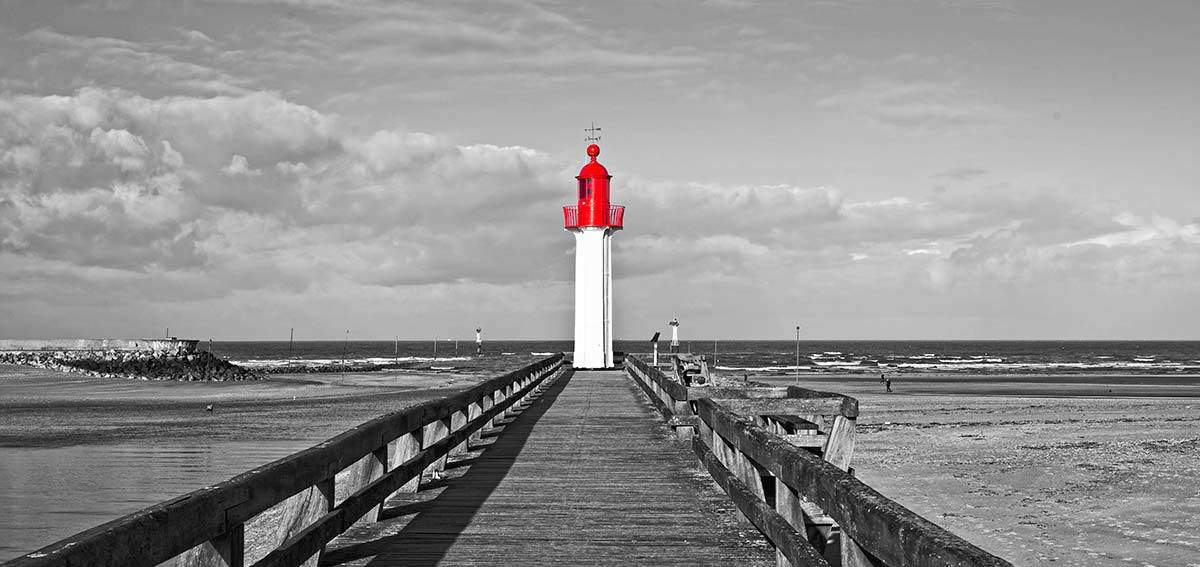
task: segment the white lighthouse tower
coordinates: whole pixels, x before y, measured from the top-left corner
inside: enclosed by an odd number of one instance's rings
[[[591,144],[586,148],[590,160],[581,170],[578,176],[578,204],[563,206],[565,229],[574,233],[576,241],[575,284],[575,323],[573,364],[575,368],[613,368],[611,241],[612,235],[623,227],[624,206],[610,204],[609,186],[611,177],[605,167],[596,160],[600,150],[599,145]]]

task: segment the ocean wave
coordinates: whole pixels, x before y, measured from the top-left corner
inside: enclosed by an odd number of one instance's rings
[[[883,369],[927,371],[940,371],[954,373],[1017,373],[1048,374],[1058,372],[1100,371],[1113,372],[1127,371],[1134,372],[1175,372],[1200,370],[1200,359],[1189,363],[1161,361],[1157,362],[1118,361],[1098,362],[988,362],[1001,359],[986,359],[979,361],[972,359],[963,359],[959,361],[901,362],[880,363],[876,366],[873,360],[838,361],[814,361],[816,366],[775,365],[753,366],[714,366],[718,370],[745,372],[776,372],[798,370],[808,370],[858,372],[873,371],[877,368]]]
[[[407,356],[403,357],[386,357],[348,358],[344,360],[340,358],[282,359],[256,359],[234,360],[229,361],[239,365],[252,368],[263,368],[293,366],[300,367],[338,365],[344,364],[351,365],[363,365],[367,364],[380,365],[409,362],[433,362],[456,361],[469,361],[472,357],[438,357]]]
[[[783,371],[808,370],[812,367],[806,366],[773,366],[751,367],[723,366],[716,365],[713,369],[724,371],[759,372],[776,372]]]

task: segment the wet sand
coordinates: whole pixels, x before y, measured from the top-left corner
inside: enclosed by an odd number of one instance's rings
[[[858,476],[883,493],[971,541],[1019,565],[1200,565],[1200,376],[900,376],[893,381],[894,394],[884,394],[878,376],[802,375],[802,386],[854,395],[863,403],[855,465]],[[187,383],[95,378],[21,367],[0,366],[0,518],[0,562],[75,532],[300,450],[371,417],[470,385],[499,372],[491,370],[456,376],[441,373],[285,374],[266,382]],[[790,385],[796,378],[784,376],[759,380]]]
[[[308,447],[378,415],[473,385],[494,374],[479,372],[463,375],[412,372],[276,375],[270,381],[197,383],[103,378],[17,366],[0,366],[0,519],[0,562],[119,516],[215,482]]]
[[[976,544],[1019,565],[1122,566],[1200,566],[1200,376],[1043,376],[983,377],[904,375],[893,380],[893,394],[884,393],[878,377],[810,375],[798,378],[802,386],[854,395],[862,402],[854,464],[858,476],[884,494]],[[763,378],[763,382],[793,384],[795,377]]]

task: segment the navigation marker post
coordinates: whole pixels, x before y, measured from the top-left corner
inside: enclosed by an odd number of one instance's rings
[[[799,384],[800,362],[800,336],[801,326],[797,324],[796,329],[796,347],[795,378],[795,382],[797,386]]]

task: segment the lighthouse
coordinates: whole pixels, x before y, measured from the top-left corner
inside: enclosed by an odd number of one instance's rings
[[[605,167],[596,160],[601,150],[597,144],[590,144],[586,150],[589,160],[578,174],[578,200],[576,205],[563,206],[564,228],[574,234],[576,244],[575,267],[575,319],[573,364],[575,368],[613,368],[611,238],[623,225],[624,206],[610,204],[610,175]]]

